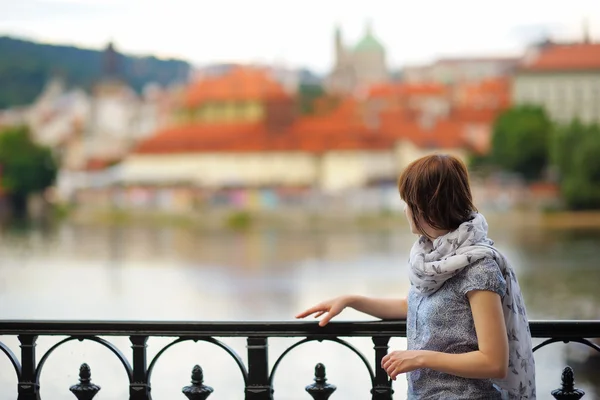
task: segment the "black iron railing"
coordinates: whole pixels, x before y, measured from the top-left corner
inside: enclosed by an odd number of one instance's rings
[[[0,321],[0,335],[17,336],[20,343],[20,358],[7,346],[0,341],[0,349],[12,362],[18,381],[18,400],[40,400],[40,374],[47,359],[54,350],[65,343],[76,340],[90,340],[105,346],[119,359],[128,377],[130,400],[151,400],[151,376],[156,363],[166,350],[179,343],[187,341],[204,341],[220,347],[230,355],[238,366],[245,385],[245,400],[273,400],[273,380],[280,362],[292,349],[312,341],[332,341],[347,347],[361,359],[370,375],[372,400],[389,400],[393,398],[392,384],[385,372],[380,366],[382,358],[387,354],[389,340],[393,337],[404,337],[406,333],[406,323],[401,321],[349,322],[334,322],[322,328],[313,322],[202,322],[124,322],[102,321]],[[556,342],[578,342],[600,352],[600,346],[589,339],[600,339],[600,321],[532,321],[529,326],[533,337],[546,339],[535,350]],[[200,366],[193,366],[191,384],[183,388],[179,397],[194,400],[202,400],[208,398],[214,390],[203,383],[203,373]],[[314,383],[306,387],[307,395],[317,400],[326,400],[336,391],[335,386],[327,383],[324,364],[316,364]],[[80,382],[69,388],[78,400],[91,400],[101,388],[92,382],[90,368],[86,363],[80,367]],[[563,371],[561,387],[551,393],[555,399],[579,399],[585,394],[573,386],[573,370],[567,366]],[[283,352],[272,366],[268,361],[268,340],[277,337],[296,337],[301,339]],[[374,347],[374,354],[368,358],[344,339],[346,337],[371,337]],[[173,341],[161,349],[150,361],[147,357],[146,344],[149,337],[174,337]],[[247,342],[247,365],[236,352],[218,338],[244,337]],[[67,336],[45,352],[37,363],[36,341],[39,336]],[[132,363],[105,337],[129,337],[132,347]],[[540,399],[548,396],[539,394]]]

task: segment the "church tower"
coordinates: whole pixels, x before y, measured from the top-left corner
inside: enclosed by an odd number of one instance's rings
[[[121,92],[127,88],[124,78],[122,69],[123,57],[116,49],[114,44],[111,40],[107,45],[102,55],[102,60],[101,75],[94,86],[93,91],[96,94],[103,94]]]
[[[335,64],[338,65],[344,61],[342,61],[345,57],[345,53],[346,51],[343,42],[341,27],[338,25],[335,29],[334,38]]]
[[[333,68],[327,80],[327,90],[332,93],[339,93],[348,94],[371,85],[388,81],[388,75],[385,50],[382,44],[375,37],[369,21],[366,26],[365,33],[361,40],[352,48],[345,48],[340,27],[336,27],[334,34],[334,54],[335,58]]]
[[[111,40],[108,44],[103,54],[103,66],[102,71],[103,79],[110,80],[118,80],[121,76],[121,58],[118,52],[116,51],[114,43]]]
[[[385,48],[373,33],[372,25],[370,21],[366,21],[364,37],[356,44],[353,54],[353,59],[359,85],[364,86],[385,82],[389,79],[387,67]]]
[[[587,18],[586,17],[583,21],[583,43],[587,44],[591,43],[591,39],[589,29],[589,23]]]
[[[342,93],[347,93],[353,90],[355,83],[354,67],[351,53],[345,46],[343,40],[341,28],[337,25],[334,32],[334,62],[333,68],[326,82],[326,87],[328,92],[337,94]]]

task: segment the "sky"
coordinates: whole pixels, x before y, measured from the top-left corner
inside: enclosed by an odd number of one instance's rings
[[[78,45],[82,47],[101,48],[111,39],[120,51],[133,54],[183,58],[199,66],[215,62],[273,63],[296,67],[308,67],[321,74],[330,70],[333,62],[333,33],[336,26],[341,27],[347,45],[352,45],[363,35],[367,22],[371,23],[375,36],[386,46],[388,63],[391,68],[430,62],[438,57],[506,55],[520,55],[527,44],[544,36],[561,40],[575,40],[581,38],[585,19],[592,36],[600,42],[600,0],[571,0],[567,1],[519,0],[488,1],[484,0],[415,0],[411,2],[395,0],[301,0],[0,0],[0,34],[28,38],[50,43]]]

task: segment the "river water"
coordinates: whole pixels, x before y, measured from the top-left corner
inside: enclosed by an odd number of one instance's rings
[[[325,298],[347,293],[381,296],[401,296],[408,290],[406,258],[414,237],[402,225],[396,230],[357,229],[304,232],[285,230],[209,233],[183,227],[115,226],[81,226],[66,223],[54,228],[4,229],[0,234],[0,319],[108,319],[112,320],[291,321],[297,312]],[[600,265],[596,257],[600,244],[600,229],[557,230],[523,229],[495,226],[489,234],[513,262],[523,290],[531,319],[600,319]],[[346,349],[334,344],[313,343],[294,351],[282,362],[274,382],[276,399],[294,400],[311,399],[303,388],[312,382],[315,363],[322,362],[326,365],[329,382],[339,387],[331,399],[370,399],[367,374],[359,359]],[[193,365],[201,364],[205,372],[205,383],[216,389],[209,399],[232,400],[242,399],[243,383],[236,366],[222,351],[202,343],[185,343],[169,349],[157,364],[152,377],[152,392],[155,400],[185,399],[180,389],[188,383]],[[41,393],[44,400],[75,399],[67,388],[77,382],[78,368],[83,361],[91,365],[93,381],[102,387],[97,400],[127,399],[127,381],[119,362],[105,349],[93,343],[71,342],[57,349],[48,360],[41,376]],[[560,385],[560,371],[579,354],[580,344],[555,344],[536,353],[539,399],[550,398],[549,392]],[[17,380],[7,359],[0,356],[0,399],[15,399]],[[600,377],[576,367],[576,385],[587,392],[586,398],[600,397]],[[273,339],[270,343],[271,363],[294,339]],[[367,339],[349,339],[371,359],[372,343]],[[149,358],[171,340],[161,338],[149,340]],[[38,359],[58,338],[41,337],[38,342]],[[240,339],[223,339],[246,359],[244,341]],[[405,398],[406,381],[401,378],[394,385],[396,399]],[[364,320],[368,317],[347,309],[338,320]],[[130,354],[129,341],[124,339],[111,339],[126,355]],[[0,337],[17,354],[18,344],[15,337]],[[392,347],[404,348],[404,338],[392,339]]]

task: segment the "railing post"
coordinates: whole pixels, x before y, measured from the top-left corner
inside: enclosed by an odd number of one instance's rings
[[[561,388],[555,390],[551,393],[554,398],[558,400],[578,400],[582,398],[586,393],[581,390],[575,388],[574,383],[574,373],[571,367],[567,366],[563,370],[561,378],[562,382]]]
[[[372,395],[372,400],[389,400],[393,399],[393,393],[392,384],[386,372],[381,365],[382,359],[387,355],[389,347],[388,344],[391,337],[381,337],[377,336],[372,338],[374,344],[375,356],[375,378],[373,387],[371,391]]]
[[[248,361],[248,382],[245,391],[245,400],[273,400],[273,389],[270,385],[269,380],[268,353],[268,342],[267,337],[248,337],[247,341]]]
[[[95,396],[101,389],[100,386],[91,383],[91,370],[88,364],[85,363],[80,366],[79,379],[79,384],[74,385],[70,387],[70,391],[76,396],[78,400],[92,400]]]
[[[213,392],[213,388],[208,386],[204,385],[204,378],[202,369],[198,364],[193,367],[191,378],[191,385],[187,386],[182,389],[182,393],[190,400],[206,400],[210,395]]]
[[[40,400],[39,393],[39,384],[36,380],[36,358],[35,351],[37,335],[19,335],[18,338],[20,342],[21,352],[21,378],[18,384],[18,400]]]
[[[148,381],[147,368],[147,356],[146,351],[148,336],[130,336],[130,340],[132,344],[133,356],[133,373],[132,380],[130,383],[130,400],[151,400],[151,394],[150,396],[151,387]]]
[[[315,374],[314,383],[306,387],[305,390],[311,395],[314,400],[328,400],[330,396],[334,393],[337,388],[333,385],[325,383],[327,382],[325,366],[321,363],[318,363],[315,368]]]

